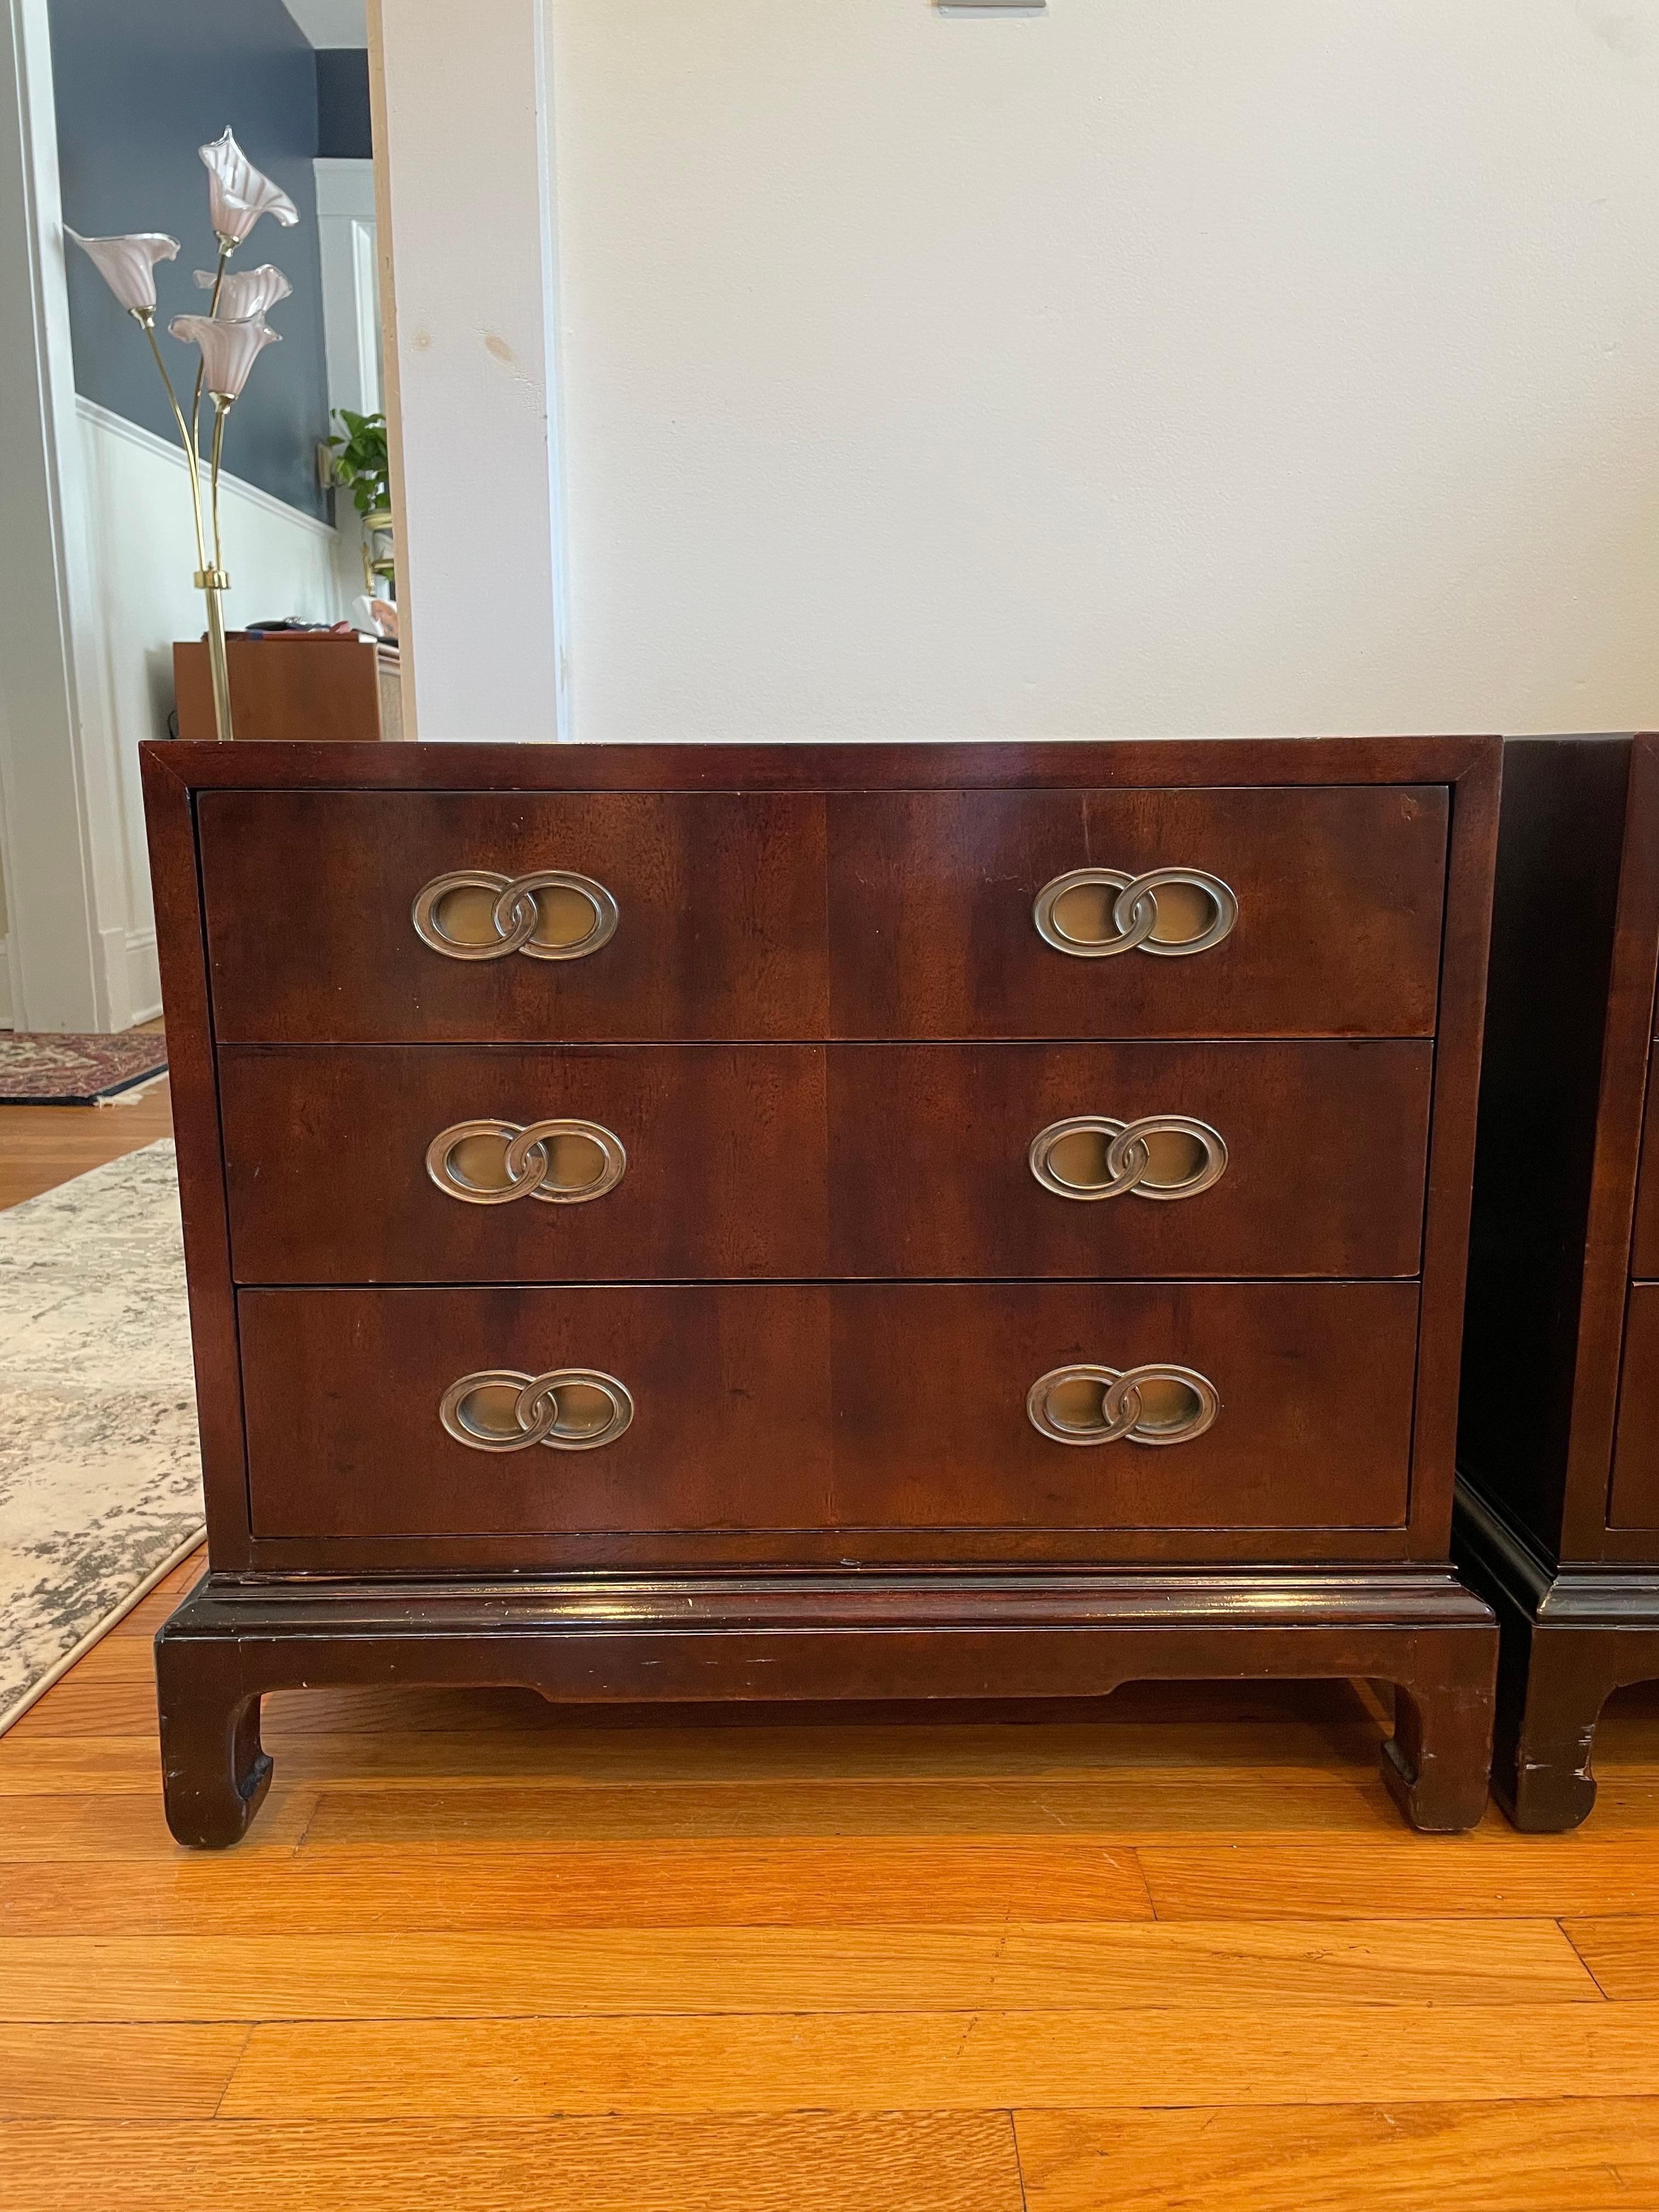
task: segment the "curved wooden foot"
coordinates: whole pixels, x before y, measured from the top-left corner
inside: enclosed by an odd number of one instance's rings
[[[1396,1683],[1395,1732],[1382,1747],[1382,1776],[1411,1826],[1425,1833],[1458,1832],[1477,1826],[1488,1804],[1495,1706],[1495,1636],[1425,1638],[1425,1671],[1411,1683]]]
[[[1613,1681],[1595,1634],[1532,1627],[1505,1656],[1503,1723],[1493,1786],[1500,1803],[1516,1827],[1528,1832],[1562,1832],[1585,1820],[1595,1802],[1596,1784],[1589,1769],[1595,1728]]]
[[[155,1645],[161,1745],[166,1818],[173,1835],[182,1845],[221,1849],[240,1840],[269,1787],[273,1764],[262,1749],[259,1733],[259,1693],[247,1687],[234,1642],[170,1635],[164,1626]]]

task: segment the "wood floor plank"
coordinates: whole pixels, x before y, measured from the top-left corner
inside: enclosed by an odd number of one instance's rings
[[[552,2112],[699,2113],[823,2109],[941,2111],[1049,2106],[1441,2102],[1454,2084],[1461,2101],[1648,2095],[1659,2075],[1659,2006],[1567,2002],[1517,2008],[1462,2005],[1283,2008],[601,2018],[598,2020],[268,2023],[254,2028],[221,2108],[224,2114],[270,2118],[531,2116]]]
[[[473,1784],[465,1789],[323,1788],[305,1848],[334,1851],[417,1848],[444,1843],[489,1842],[492,1847],[540,1846],[551,1840],[623,1842],[680,1837],[1088,1835],[1120,1844],[1188,1838],[1196,1832],[1214,1839],[1251,1838],[1266,1828],[1281,1834],[1369,1835],[1397,1833],[1400,1814],[1379,1782],[1358,1785],[1328,1778],[1320,1783],[1212,1772],[1186,1778],[1131,1773],[1080,1781],[788,1782],[764,1790],[699,1784],[567,1786]]]
[[[789,1838],[763,1844],[692,1841],[495,1851],[487,1846],[377,1854],[303,1854],[273,1881],[267,1859],[246,1854],[178,1854],[153,1864],[59,1862],[15,1866],[0,1891],[0,1935],[331,1933],[351,1930],[529,1931],[564,1928],[824,1927],[929,1923],[963,1926],[1046,1918],[1101,1923],[1152,1919],[1152,1907],[1133,1853],[1089,1840],[940,1838]]]
[[[185,1857],[167,1831],[158,1777],[150,1792],[104,1796],[74,1792],[31,1796],[0,1796],[0,1864],[65,1861],[118,1864]],[[291,1857],[317,1805],[316,1792],[286,1789],[274,1784],[247,1838],[237,1847],[238,1857],[285,1858]]]
[[[1644,1684],[1615,1694],[1604,1708],[1595,1735],[1595,1758],[1597,1774],[1614,1769],[1644,1768],[1659,1772],[1659,1684]]]
[[[1604,2001],[1583,1964],[1553,1921],[1224,1925],[1141,1922],[980,1928],[706,1929],[447,1935],[362,1928],[340,1936],[0,1937],[0,2019],[426,2018],[615,2014],[1122,2009],[1425,2003],[1519,2005]]]
[[[1277,1789],[1350,1790],[1368,1787],[1372,1762],[1338,1762],[1311,1730],[1300,1743],[1290,1729],[1257,1730],[1255,1741],[1229,1745],[1224,1729],[1208,1731],[1209,1749],[1174,1744],[1155,1727],[1080,1744],[1074,1732],[1022,1729],[683,1731],[373,1729],[359,1734],[283,1733],[279,1717],[261,1733],[290,1783],[359,1788],[546,1787],[636,1783],[838,1786],[886,1783],[899,1791],[955,1781],[980,1790],[1000,1783],[1053,1789],[1062,1802],[1127,1786],[1133,1777],[1186,1790],[1195,1800],[1221,1770],[1259,1792]],[[79,1689],[54,1712],[50,1692],[37,1723],[0,1739],[0,1795],[92,1788],[100,1776],[109,1790],[152,1789],[155,1778],[154,1686],[144,1702],[136,1687],[118,1709],[120,1729],[104,1735],[64,1724],[83,1698]]]
[[[1568,1918],[1564,1923],[1565,1934],[1608,1998],[1617,2001],[1659,2001],[1659,1915],[1650,1917]]]
[[[1018,2112],[1015,2120],[1027,2212],[1333,2212],[1333,2208],[1364,2208],[1364,2212],[1630,2212],[1659,2203],[1659,2100],[1643,2098],[1506,2103],[1097,2112]]]
[[[205,1548],[193,1553],[109,1631],[109,1637],[152,1641],[156,1632],[205,1571]]]
[[[322,2126],[241,2122],[191,2126],[0,2128],[0,2157],[8,2212],[222,2212],[247,2199],[294,2212],[500,2212],[507,2206],[581,2207],[581,2212],[1022,2212],[1018,2172],[1007,2115],[902,2113],[869,2117],[832,2114],[641,2122],[574,2118],[518,2123]]]
[[[1291,1844],[1267,1835],[1228,1847],[1150,1842],[1136,1852],[1160,1919],[1365,1917],[1416,1911],[1440,1916],[1659,1912],[1659,1845],[1638,1835],[1602,1833],[1596,1826],[1560,1838],[1517,1836],[1494,1811],[1473,1837],[1437,1838],[1379,1833],[1362,1844],[1314,1838]]]
[[[215,2112],[248,2037],[245,2024],[29,2024],[0,2023],[0,2119],[67,2118],[209,2119]],[[0,2196],[9,2201],[6,2185],[0,2184]]]
[[[83,1107],[9,1107],[0,1110],[0,1209],[12,1206],[173,1133],[169,1085],[166,1079],[103,1105]]]

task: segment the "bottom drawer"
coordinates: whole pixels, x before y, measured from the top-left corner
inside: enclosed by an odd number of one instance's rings
[[[907,1528],[1038,1530],[1394,1528],[1406,1520],[1415,1358],[1416,1285],[1393,1283],[879,1285],[244,1291],[239,1297],[253,1534],[270,1538]]]

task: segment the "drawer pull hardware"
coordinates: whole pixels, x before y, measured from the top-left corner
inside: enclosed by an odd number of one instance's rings
[[[470,1204],[494,1206],[528,1196],[551,1204],[580,1204],[602,1197],[617,1185],[627,1169],[627,1155],[619,1138],[599,1124],[576,1119],[548,1119],[521,1126],[507,1121],[476,1120],[456,1124],[439,1133],[427,1150],[425,1165],[431,1182],[447,1196]]]
[[[1181,1115],[1151,1115],[1127,1122],[1107,1116],[1074,1116],[1049,1125],[1032,1140],[1028,1157],[1031,1175],[1044,1189],[1069,1200],[1094,1201],[1127,1194],[1162,1201],[1186,1199],[1212,1187],[1224,1172],[1229,1160],[1225,1142],[1216,1130],[1200,1120]]]
[[[1206,1432],[1218,1418],[1222,1404],[1215,1385],[1194,1369],[1157,1363],[1120,1370],[1097,1364],[1068,1365],[1050,1371],[1036,1381],[1027,1395],[1026,1409],[1032,1425],[1047,1439],[1066,1445],[1091,1446],[1121,1441],[1157,1446],[1186,1443]]]
[[[1165,957],[1194,956],[1217,945],[1231,932],[1239,916],[1237,896],[1221,878],[1202,871],[1176,867],[1156,869],[1137,876],[1105,867],[1085,867],[1055,877],[1038,895],[1032,912],[1038,933],[1051,947],[1073,957],[1097,959],[1135,950]]]
[[[616,1378],[596,1370],[568,1367],[532,1376],[520,1370],[485,1370],[462,1376],[445,1392],[438,1412],[442,1426],[454,1440],[470,1449],[493,1453],[516,1452],[538,1444],[565,1450],[592,1449],[613,1442],[631,1425],[635,1404],[626,1387]]]
[[[450,958],[471,961],[493,960],[517,951],[536,959],[563,960],[584,957],[599,950],[614,935],[619,919],[616,900],[605,888],[590,877],[565,871],[544,870],[514,878],[484,870],[462,870],[439,876],[422,886],[414,902],[410,915],[417,936],[431,949]]]

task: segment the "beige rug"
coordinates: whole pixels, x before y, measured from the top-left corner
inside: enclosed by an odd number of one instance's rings
[[[203,1510],[173,1146],[165,1139],[0,1213],[0,1733],[201,1539]]]

